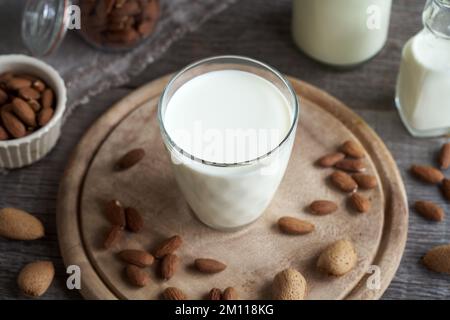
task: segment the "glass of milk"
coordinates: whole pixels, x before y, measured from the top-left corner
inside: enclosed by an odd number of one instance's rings
[[[423,14],[424,29],[408,41],[403,49],[402,58],[397,84],[396,97],[396,104],[403,122],[408,130],[413,136],[422,137],[429,137],[450,134],[450,0],[429,0],[426,5]]]
[[[248,225],[260,217],[271,201],[284,175],[294,142],[298,119],[299,106],[296,94],[288,81],[280,73],[264,63],[248,58],[236,56],[221,56],[202,60],[186,67],[172,78],[161,96],[158,108],[158,117],[162,137],[171,157],[173,171],[180,189],[191,208],[200,221],[213,228],[223,230],[231,230]]]
[[[358,65],[374,57],[383,47],[387,40],[392,0],[293,0],[292,35],[295,43],[305,54],[323,63],[342,68]]]

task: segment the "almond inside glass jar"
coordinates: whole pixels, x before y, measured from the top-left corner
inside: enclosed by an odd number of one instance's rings
[[[137,45],[150,36],[153,32],[160,14],[160,9],[159,0],[80,0],[80,6],[82,14],[81,33],[87,41],[97,47],[107,49],[128,49]]]

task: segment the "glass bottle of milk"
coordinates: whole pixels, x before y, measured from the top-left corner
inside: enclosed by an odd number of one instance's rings
[[[342,68],[358,65],[374,57],[383,47],[387,40],[392,0],[293,0],[292,35],[295,43],[305,54],[323,63]]]
[[[423,19],[424,29],[408,41],[403,49],[401,65],[397,83],[396,96],[396,104],[404,124],[412,135],[418,137],[429,137],[450,134],[450,0],[428,0],[423,13]]]

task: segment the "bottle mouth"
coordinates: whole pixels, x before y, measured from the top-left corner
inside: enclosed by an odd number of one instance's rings
[[[424,26],[437,37],[446,39],[450,39],[450,0],[428,0],[425,6],[422,17]]]
[[[170,152],[174,152],[188,159],[205,165],[217,167],[238,167],[250,165],[263,160],[271,155],[282,147],[288,140],[295,131],[298,122],[299,112],[299,102],[295,91],[289,82],[280,72],[266,64],[256,60],[247,57],[228,55],[226,56],[217,56],[208,58],[192,63],[174,75],[165,88],[160,98],[158,106],[158,120],[161,132],[166,145]],[[165,107],[170,99],[169,94],[175,86],[175,83],[185,78],[186,74],[192,73],[192,76],[188,76],[189,80],[200,74],[199,68],[208,65],[214,65],[219,67],[214,69],[219,70],[234,69],[238,66],[243,66],[247,65],[253,68],[258,68],[263,70],[268,73],[281,84],[289,95],[290,106],[292,110],[292,117],[289,129],[279,144],[276,145],[273,149],[258,157],[244,161],[231,163],[229,162],[214,162],[197,157],[191,154],[176,144],[166,129],[164,122]],[[213,70],[205,70],[205,73]],[[248,71],[244,69],[241,71]]]

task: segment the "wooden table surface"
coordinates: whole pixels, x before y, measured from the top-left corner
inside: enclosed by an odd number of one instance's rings
[[[409,176],[407,170],[412,163],[432,163],[438,149],[447,139],[413,139],[404,128],[394,106],[395,83],[402,47],[406,40],[421,29],[421,11],[425,1],[413,0],[394,0],[389,39],[384,49],[375,59],[356,69],[345,71],[337,71],[312,61],[297,50],[290,38],[290,23],[291,1],[287,0],[270,1],[252,0],[241,0],[217,16],[208,21],[198,30],[189,34],[175,44],[157,61],[151,65],[140,75],[124,86],[102,93],[85,105],[79,106],[66,123],[59,144],[45,159],[30,167],[0,175],[0,207],[18,207],[37,215],[45,223],[47,234],[44,239],[32,242],[16,242],[0,239],[0,299],[12,299],[23,298],[17,290],[16,276],[25,263],[38,259],[50,259],[55,263],[57,271],[56,279],[43,299],[81,299],[80,293],[66,289],[66,275],[59,251],[56,232],[55,213],[58,184],[71,151],[85,131],[100,115],[116,101],[143,84],[167,73],[175,71],[193,61],[213,55],[228,54],[246,55],[267,62],[283,72],[305,80],[329,92],[351,107],[369,123],[383,139],[395,157],[404,179],[410,204],[419,199],[433,200],[440,204],[450,213],[450,204],[432,187],[425,186]],[[450,243],[450,223],[448,219],[438,224],[426,221],[411,210],[407,246],[397,275],[384,295],[383,299],[450,299],[450,276],[430,273],[419,262],[420,257],[430,248],[439,244]]]

